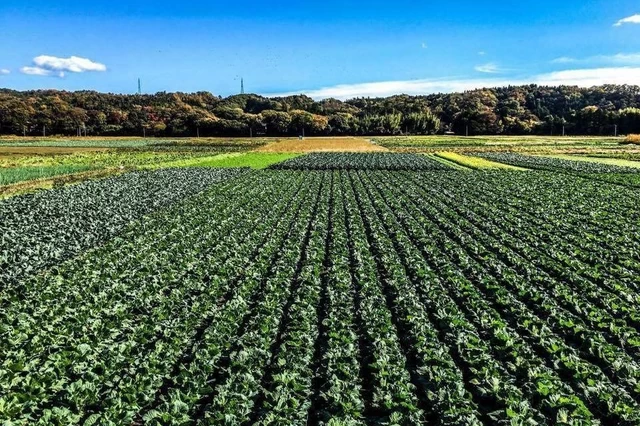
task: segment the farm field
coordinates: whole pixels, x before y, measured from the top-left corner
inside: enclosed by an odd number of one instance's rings
[[[591,158],[587,157],[561,156],[525,155],[526,154],[503,152],[495,152],[491,153],[476,153],[474,155],[480,158],[521,167],[562,172],[567,172],[588,174],[599,173],[616,173],[635,174],[640,173],[640,169],[636,163],[631,161],[596,157]]]
[[[267,143],[268,139],[264,138],[153,138],[131,137],[57,137],[49,138],[45,137],[31,138],[0,136],[0,148],[50,148],[87,149],[92,148],[115,149],[156,148],[206,146],[211,147],[258,147]]]
[[[555,137],[547,136],[452,136],[432,135],[434,136],[403,136],[381,137],[373,137],[373,140],[382,145],[390,148],[409,147],[444,147],[449,146],[458,147],[491,146],[489,147],[512,146],[520,148],[524,147],[549,146],[603,146],[618,145],[625,140],[621,137],[587,137],[557,136]]]
[[[640,174],[585,161],[588,171],[560,162],[541,171],[533,157],[526,172],[504,169],[456,170],[430,156],[387,153],[315,153],[288,158],[266,169],[194,167],[141,171],[0,201],[0,224],[0,317],[0,424],[251,425],[353,425],[640,424],[640,213],[637,208],[638,187],[593,179],[605,175],[634,178]],[[508,163],[512,157],[495,154],[490,160]]]
[[[444,159],[464,167],[478,170],[493,169],[527,170],[525,169],[507,164],[491,161],[483,158],[451,152],[437,152],[435,155],[440,158]]]
[[[198,157],[167,163],[160,163],[153,166],[154,168],[165,167],[215,167],[230,168],[247,167],[255,169],[262,169],[277,163],[297,157],[300,154],[290,153],[275,153],[253,152],[241,153],[219,154],[215,156],[207,157]]]
[[[636,145],[625,144],[625,139],[621,137],[575,137],[567,136],[563,137],[527,136],[472,136],[468,137],[456,136],[439,136],[407,136],[385,137],[373,137],[372,141],[393,151],[408,152],[419,152],[436,153],[442,151],[453,151],[457,153],[490,152],[515,152],[535,154],[558,154],[601,155],[605,156],[629,153],[640,154],[640,147]]]
[[[367,139],[354,137],[315,137],[301,140],[292,138],[290,139],[277,140],[262,147],[258,148],[258,151],[265,152],[377,152],[386,151],[387,149],[374,143]]]
[[[232,139],[216,139],[212,138],[172,140],[104,138],[39,139],[17,140],[13,138],[0,138],[0,195],[5,197],[80,181],[97,176],[101,176],[139,169],[153,169],[179,167],[266,167],[272,163],[285,159],[284,154],[256,154],[234,160],[224,158],[252,150],[264,144],[264,140]],[[86,173],[91,169],[96,173]]]
[[[385,153],[355,153],[345,152],[343,153],[312,153],[275,164],[270,168],[285,170],[415,170],[447,170],[449,169],[441,163],[425,156],[409,154]]]
[[[57,165],[59,166],[37,167],[32,166],[9,168],[0,172],[0,186],[5,185],[13,184],[18,182],[44,178],[81,172],[90,170],[95,168],[89,165]]]
[[[629,160],[622,158],[616,158],[594,157],[587,156],[567,155],[553,155],[552,158],[557,158],[565,160],[572,160],[598,163],[605,164],[622,167],[640,168],[640,161]]]

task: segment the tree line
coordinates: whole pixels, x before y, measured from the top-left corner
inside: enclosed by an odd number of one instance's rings
[[[400,95],[383,98],[357,98],[345,101],[334,99],[315,100],[305,95],[270,98],[253,94],[234,95],[224,98],[207,92],[187,93],[158,93],[151,95],[130,95],[82,91],[72,92],[51,90],[23,91],[0,89],[0,134],[35,135],[75,135],[79,134],[113,136],[239,136],[352,135],[454,134],[463,135],[606,135],[640,133],[640,86],[608,85],[585,88],[566,86],[552,87],[527,85],[475,90],[458,93],[418,96]]]

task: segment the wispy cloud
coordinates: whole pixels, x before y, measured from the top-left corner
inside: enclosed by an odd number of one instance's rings
[[[483,80],[478,79],[474,80],[458,79],[422,79],[420,80],[398,81],[389,81],[338,85],[314,90],[308,90],[300,92],[292,92],[276,94],[272,94],[272,96],[287,96],[302,93],[316,99],[330,98],[347,99],[357,97],[383,97],[398,94],[419,94],[460,91],[469,90],[480,87],[498,86],[504,84],[509,84],[506,80],[503,82],[491,79]]]
[[[566,85],[588,87],[606,84],[623,84],[640,85],[640,67],[610,67],[606,68],[579,69],[560,71],[539,75],[534,79],[534,83],[542,85]]]
[[[604,61],[620,64],[640,64],[640,53],[627,53],[629,54],[622,53],[617,54],[609,56],[600,56],[594,58]]]
[[[271,96],[287,96],[303,93],[315,99],[322,99],[331,97],[343,100],[358,97],[384,97],[398,94],[421,95],[432,93],[444,93],[459,92],[482,88],[529,84],[548,85],[566,85],[588,87],[606,84],[631,84],[640,85],[640,67],[613,67],[609,68],[581,69],[568,70],[511,79],[501,78],[471,79],[429,79],[402,81],[389,81],[339,85],[312,90],[273,94],[267,94]]]
[[[640,24],[640,14],[636,14],[622,19],[618,21],[614,24],[615,27],[619,27],[625,24]]]
[[[25,66],[26,67],[22,67],[20,71],[24,74],[29,75],[45,76],[52,75],[51,71],[37,67]]]
[[[612,55],[598,55],[585,58],[560,57],[551,61],[551,63],[558,64],[578,63],[589,64],[602,64],[625,65],[633,65],[640,64],[640,53],[620,53]]]
[[[482,56],[486,55],[486,52],[484,51],[480,51],[479,50],[478,55]]]
[[[6,69],[0,69],[0,75],[6,75],[10,74],[10,70]]]
[[[573,63],[577,61],[577,59],[570,57],[560,57],[551,61],[552,63],[559,64]]]
[[[102,72],[107,70],[106,66],[101,63],[95,62],[89,59],[75,56],[66,58],[44,55],[33,58],[33,66],[26,66],[20,69],[22,73],[30,75],[47,76],[56,75],[63,78],[66,72],[78,73],[89,72]]]
[[[427,49],[428,47],[427,43],[423,42],[422,43],[421,45],[422,49]]]
[[[493,63],[485,63],[487,64],[477,65],[474,69],[477,71],[483,73],[495,74],[503,72],[505,70],[500,69],[497,64]]]

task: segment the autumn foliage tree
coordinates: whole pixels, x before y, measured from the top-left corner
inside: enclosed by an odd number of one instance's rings
[[[223,98],[207,92],[187,93],[172,93],[160,92],[153,95],[128,95],[99,93],[91,91],[72,92],[49,90],[19,92],[0,88],[0,134],[41,135],[45,128],[47,135],[76,135],[79,128],[86,129],[87,135],[121,135],[190,136],[247,136],[251,135],[294,136],[304,132],[308,135],[415,135],[436,134],[451,130],[460,135],[506,134],[515,135],[557,135],[564,131],[567,135],[613,135],[617,126],[619,134],[640,133],[640,86],[608,85],[589,88],[527,85],[475,90],[459,93],[420,96],[398,95],[385,98],[357,98],[345,101],[331,98],[318,101],[303,95],[270,98],[252,94],[235,95]]]

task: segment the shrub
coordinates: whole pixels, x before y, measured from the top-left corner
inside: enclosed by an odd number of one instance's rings
[[[638,134],[629,134],[625,139],[625,143],[638,144],[640,144],[640,135]]]

